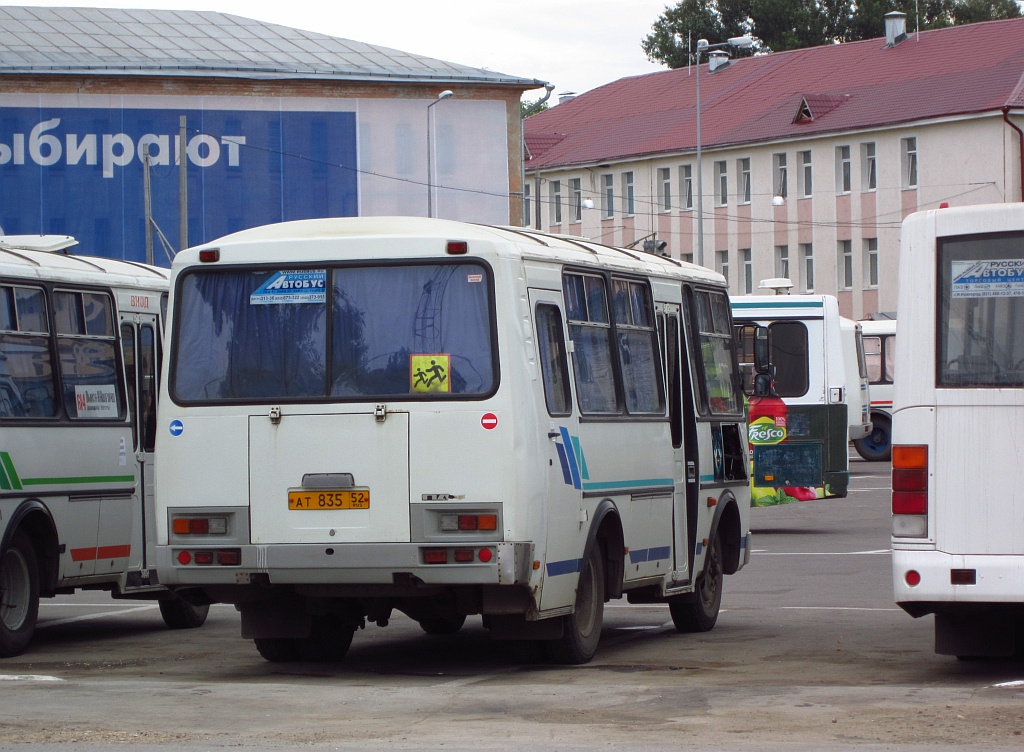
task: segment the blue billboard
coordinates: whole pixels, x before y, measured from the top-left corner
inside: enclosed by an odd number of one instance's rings
[[[355,216],[359,214],[356,124],[355,112],[314,111],[40,107],[0,107],[0,226],[5,234],[67,234],[80,241],[74,252],[141,262],[146,260],[143,159],[149,153],[153,218],[175,251],[180,248],[179,235],[179,117],[187,117],[185,152],[188,170],[188,246],[207,242],[228,233],[268,223],[329,216]],[[170,263],[156,238],[155,262],[166,267]]]

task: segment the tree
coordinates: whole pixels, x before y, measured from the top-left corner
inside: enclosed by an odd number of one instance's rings
[[[756,51],[780,51],[840,42],[877,38],[885,35],[885,14],[896,10],[907,14],[907,31],[930,29],[976,22],[1021,17],[1021,10],[1015,0],[872,0],[683,0],[667,10],[653,23],[652,32],[640,44],[650,60],[663,63],[672,68],[687,65],[686,39],[691,35],[693,40],[704,38],[714,44],[733,36],[748,34],[754,35]]]

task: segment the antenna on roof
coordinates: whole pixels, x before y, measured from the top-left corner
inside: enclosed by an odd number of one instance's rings
[[[916,35],[916,41],[919,42],[920,38],[920,27],[919,4],[919,0],[915,0],[915,13]]]

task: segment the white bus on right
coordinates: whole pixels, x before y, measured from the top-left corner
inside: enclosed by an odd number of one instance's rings
[[[1024,496],[1020,471],[1024,438],[1024,204],[1001,204],[932,210],[911,215],[903,222],[898,307],[900,333],[893,401],[892,502],[893,579],[896,603],[913,616],[935,614],[935,653],[968,657],[1012,655],[1024,642]]]

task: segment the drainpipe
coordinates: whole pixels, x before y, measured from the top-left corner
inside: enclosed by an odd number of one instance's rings
[[[544,83],[545,95],[521,115],[520,129],[521,135],[521,165],[522,185],[526,186],[525,145],[525,133],[523,122],[525,119],[539,111],[541,107],[550,97],[555,86],[553,83]],[[535,191],[534,200],[537,208],[536,213],[536,229],[540,231],[540,197],[539,193],[540,187],[540,177],[538,172],[535,182],[536,187]],[[525,216],[523,221],[526,221]]]
[[[1021,201],[1024,202],[1024,131],[1010,120],[1008,116],[1011,108],[1005,105],[1002,109],[1003,118],[1006,123],[1017,132],[1020,146],[1020,154],[1021,168],[1020,172],[1021,188]]]

